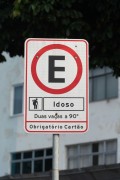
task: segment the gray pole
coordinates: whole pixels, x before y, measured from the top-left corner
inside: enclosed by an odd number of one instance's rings
[[[59,180],[59,134],[53,134],[53,165],[52,176],[52,180]]]

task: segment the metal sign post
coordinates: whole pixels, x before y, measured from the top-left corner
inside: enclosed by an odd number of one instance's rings
[[[59,133],[79,133],[86,132],[88,128],[88,103],[89,101],[88,94],[88,42],[83,39],[49,39],[31,38],[26,40],[25,45],[25,85],[24,92],[25,96],[24,109],[24,127],[26,131],[30,133],[34,132],[43,133],[53,133],[53,169],[52,180],[59,180],[59,170],[58,166],[59,158]]]
[[[53,165],[52,176],[52,180],[59,180],[59,134],[53,134]]]

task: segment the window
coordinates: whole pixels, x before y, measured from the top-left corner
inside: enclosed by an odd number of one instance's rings
[[[95,70],[90,70],[89,88],[89,92],[90,102],[93,101],[97,101],[101,100],[114,98],[118,97],[118,80],[117,78],[113,76],[113,73],[111,69],[107,67],[103,67],[105,68],[100,69],[102,68],[93,69]]]
[[[44,172],[48,171],[52,169],[52,148],[48,148],[50,149],[45,149],[39,150],[29,151],[13,153],[11,155],[11,173],[12,175],[25,174],[30,174],[35,173]]]
[[[112,164],[116,163],[117,149],[117,140],[106,140],[108,141],[103,141],[91,143],[81,144],[70,146],[67,147],[68,163],[68,169],[80,168],[92,166],[101,165],[105,165]]]
[[[23,84],[15,86],[14,85],[13,98],[13,113],[14,115],[19,114],[21,114],[23,111]]]

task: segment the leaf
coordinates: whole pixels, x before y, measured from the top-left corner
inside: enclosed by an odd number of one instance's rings
[[[108,38],[112,38],[113,36],[113,35],[112,31],[108,31],[107,34]]]
[[[0,62],[5,62],[6,61],[5,57],[1,54],[0,55]]]

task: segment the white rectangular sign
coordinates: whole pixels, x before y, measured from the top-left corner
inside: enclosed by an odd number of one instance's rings
[[[24,118],[25,130],[28,132],[41,132],[48,133],[46,132],[55,133],[74,133],[85,132],[88,128],[88,71],[88,44],[86,40],[80,39],[76,40],[64,39],[36,39],[32,38],[26,40],[25,45],[25,93]]]

